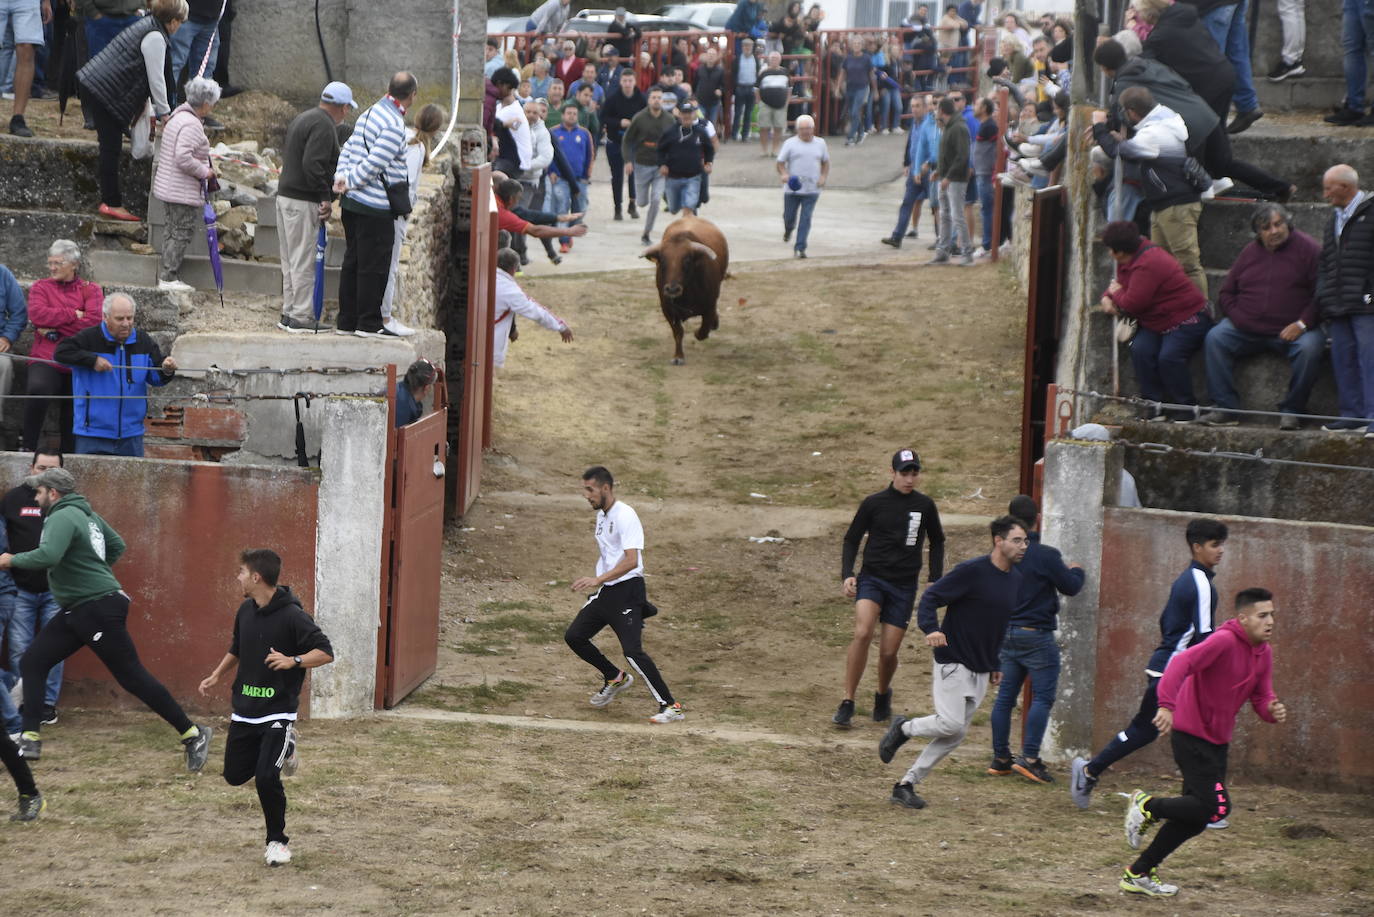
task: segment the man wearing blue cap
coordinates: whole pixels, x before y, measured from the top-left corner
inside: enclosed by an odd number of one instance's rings
[[[349,110],[358,108],[346,83],[335,81],[324,87],[318,106],[301,113],[288,126],[283,147],[282,168],[276,202],[283,289],[283,306],[278,328],[291,333],[318,333],[332,330],[330,326],[316,323],[313,313],[314,271],[316,241],[319,224],[330,216],[333,178],[340,150],[337,128]]]
[[[794,248],[795,258],[806,259],[806,249],[813,210],[828,176],[830,161],[825,140],[816,136],[813,117],[801,114],[795,121],[797,135],[785,141],[780,150],[776,162],[777,171],[784,188],[784,242],[790,241],[795,227],[797,233]]]

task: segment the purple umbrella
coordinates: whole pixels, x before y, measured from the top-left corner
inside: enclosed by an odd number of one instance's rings
[[[315,274],[313,296],[313,313],[318,331],[318,324],[322,316],[324,299],[325,281],[325,257],[327,245],[326,224],[322,220],[318,229],[315,258]]]
[[[222,263],[219,249],[217,229],[216,225],[217,217],[213,205],[209,199],[209,192],[203,180],[202,185],[205,196],[204,215],[209,256],[213,271],[216,287],[219,294],[222,308],[224,304],[223,293],[224,287]]]

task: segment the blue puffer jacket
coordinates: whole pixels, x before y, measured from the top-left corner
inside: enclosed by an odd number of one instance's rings
[[[74,435],[112,439],[122,439],[143,434],[147,406],[146,395],[148,384],[162,386],[176,375],[160,368],[164,358],[155,339],[134,329],[125,341],[119,342],[111,335],[103,321],[61,341],[55,355],[56,361],[73,366]],[[94,368],[97,358],[102,356],[116,368],[101,373]]]

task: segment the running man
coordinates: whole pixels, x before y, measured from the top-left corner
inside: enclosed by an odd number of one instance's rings
[[[876,623],[882,621],[877,689],[872,710],[873,720],[884,723],[891,718],[891,681],[898,663],[898,652],[910,622],[919,583],[923,542],[928,541],[931,584],[943,575],[945,537],[934,500],[914,489],[922,466],[918,454],[913,449],[901,449],[893,455],[890,487],[864,498],[843,540],[841,577],[843,595],[855,600],[854,636],[846,654],[845,695],[831,721],[839,727],[849,727],[855,710],[854,697],[866,666]],[[854,563],[865,534],[862,572],[855,576]]]
[[[914,809],[924,808],[927,802],[913,790],[941,760],[961,744],[988,687],[1000,684],[999,650],[1019,592],[1021,577],[1015,566],[1023,559],[1030,541],[1024,523],[1012,516],[1001,516],[991,523],[992,550],[989,554],[963,562],[924,591],[917,612],[917,622],[934,652],[932,687],[935,714],[917,719],[896,715],[879,745],[879,757],[886,764],[909,738],[920,736],[932,739],[902,779],[893,788],[890,802]],[[937,608],[947,607],[943,621],[937,621]]]
[[[26,822],[35,820],[46,807],[46,802],[37,787],[28,764],[23,758],[18,747],[7,734],[0,730],[0,758],[15,784],[18,792],[18,812],[10,817],[11,821]]]
[[[1146,665],[1147,685],[1138,712],[1125,729],[1120,732],[1089,762],[1078,756],[1073,760],[1069,787],[1072,800],[1082,809],[1089,807],[1092,791],[1108,767],[1135,751],[1152,743],[1160,734],[1154,723],[1158,707],[1157,690],[1159,681],[1172,659],[1213,634],[1217,592],[1212,580],[1223,555],[1228,533],[1225,524],[1213,519],[1198,518],[1190,521],[1184,533],[1192,558],[1190,565],[1174,582],[1160,618],[1161,642]],[[1226,819],[1213,823],[1220,828],[1227,827]]]
[[[50,669],[84,646],[89,647],[121,685],[176,729],[184,749],[187,770],[199,773],[208,757],[212,728],[194,724],[164,686],[141,663],[127,625],[130,599],[109,569],[125,551],[125,542],[76,490],[75,478],[65,468],[51,468],[25,479],[46,514],[38,548],[19,554],[0,553],[0,569],[48,569],[48,585],[61,610],[36,636],[21,661],[24,699],[20,751],[26,760],[39,761],[41,754],[41,726],[44,710],[45,681]]]
[[[1235,598],[1236,617],[1222,624],[1213,638],[1178,655],[1166,669],[1158,685],[1158,709],[1152,721],[1161,734],[1170,734],[1174,758],[1183,778],[1182,796],[1161,799],[1136,790],[1126,808],[1125,831],[1128,846],[1137,850],[1145,833],[1159,820],[1165,822],[1149,846],[1124,873],[1118,886],[1125,892],[1154,897],[1176,896],[1179,887],[1159,881],[1158,865],[1185,842],[1227,817],[1232,805],[1226,786],[1227,757],[1236,717],[1248,699],[1262,721],[1283,724],[1288,714],[1272,689],[1272,641],[1275,613],[1272,593],[1262,587],[1240,591]]]
[[[306,670],[334,662],[331,642],[304,610],[299,600],[287,586],[278,586],[282,559],[270,549],[242,551],[237,580],[245,599],[236,612],[230,648],[214,670],[198,686],[203,696],[231,669],[237,667],[232,689],[233,712],[225,752],[223,777],[230,786],[239,786],[254,778],[266,825],[265,865],[278,866],[291,862],[289,838],[285,833],[286,794],[280,777],[294,774],[297,762],[297,733],[294,725]]]
[[[1007,513],[1030,524],[1029,546],[1019,568],[1022,578],[1019,596],[1000,651],[1001,681],[991,714],[993,757],[986,773],[1000,777],[1015,772],[1036,783],[1051,783],[1055,780],[1038,754],[1054,702],[1061,666],[1060,651],[1055,639],[1060,594],[1075,596],[1084,586],[1085,574],[1080,564],[1066,565],[1058,549],[1040,543],[1038,506],[1032,497],[1020,494],[1011,501]],[[1012,759],[1010,741],[1012,711],[1027,678],[1033,694],[1023,729],[1021,756]]]
[[[582,474],[582,493],[596,513],[595,538],[600,552],[595,576],[577,578],[571,585],[572,591],[592,593],[564,634],[566,643],[578,656],[603,673],[604,685],[589,699],[592,706],[603,708],[634,682],[634,676],[615,667],[590,641],[606,626],[611,626],[631,667],[645,680],[660,708],[649,720],[657,725],[685,719],[682,705],[675,701],[651,657],[642,648],[643,619],[658,612],[647,600],[643,576],[644,533],[637,514],[629,505],[615,498],[613,475],[603,466],[593,466]]]

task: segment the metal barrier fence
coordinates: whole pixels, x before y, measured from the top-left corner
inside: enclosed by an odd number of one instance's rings
[[[788,124],[790,128],[801,113],[814,116],[819,135],[838,133],[844,125],[843,52],[853,37],[863,41],[878,37],[884,50],[894,38],[901,42],[903,59],[911,64],[900,68],[902,77],[897,105],[899,127],[910,122],[909,99],[913,93],[941,90],[952,83],[977,87],[981,73],[996,52],[997,26],[978,26],[974,45],[929,50],[908,48],[907,43],[916,30],[905,28],[828,29],[816,32],[807,53],[782,54],[782,65],[792,72],[792,93],[788,106]],[[735,64],[741,35],[725,31],[687,30],[681,31],[642,32],[634,42],[630,65],[636,73],[640,90],[654,84],[671,60],[677,40],[687,40],[690,47],[699,47],[703,41],[720,49],[725,78],[722,93],[720,122],[726,133],[732,122],[735,99]],[[543,46],[545,38],[584,40],[589,48],[612,42],[605,33],[565,33],[559,36],[533,36],[528,33],[504,33],[487,36],[500,42],[501,53],[515,51],[524,66],[530,64],[533,50]],[[877,128],[878,99],[870,98],[866,106],[873,109],[870,117]],[[682,82],[691,85],[691,65]]]

